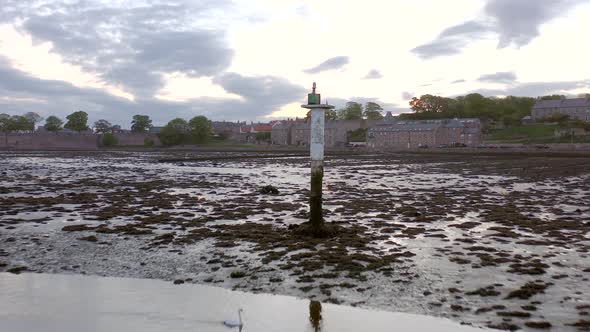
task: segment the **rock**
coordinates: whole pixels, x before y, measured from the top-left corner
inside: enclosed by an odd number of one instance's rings
[[[279,190],[275,187],[271,185],[267,185],[262,187],[257,191],[261,194],[276,195],[280,194],[279,193]]]

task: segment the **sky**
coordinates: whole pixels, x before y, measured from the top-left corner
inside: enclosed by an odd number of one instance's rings
[[[44,117],[55,115],[62,117],[79,110],[87,111],[91,122],[104,118],[127,129],[134,114],[147,114],[158,126],[178,117],[188,119],[202,114],[213,120],[240,121],[261,121],[306,115],[301,106],[315,81],[323,100],[341,108],[347,101],[376,102],[392,113],[408,112],[410,99],[427,93],[450,97],[476,92],[488,96],[514,95],[535,97],[550,94],[574,95],[590,92],[590,45],[587,40],[590,29],[590,0],[314,0],[38,0],[0,0],[0,113],[17,114],[33,111]]]

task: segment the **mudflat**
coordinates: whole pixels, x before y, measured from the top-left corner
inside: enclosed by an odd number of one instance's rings
[[[0,271],[17,273],[25,271],[162,279],[172,282],[210,284],[247,291],[291,295],[327,302],[446,317],[470,324],[508,330],[555,327],[559,330],[582,330],[590,326],[590,203],[590,157],[560,157],[548,155],[514,155],[378,154],[329,156],[326,161],[324,180],[324,219],[339,229],[335,236],[323,240],[297,236],[293,229],[307,219],[309,186],[309,159],[302,156],[253,157],[239,152],[98,152],[7,152],[0,154]],[[258,190],[269,184],[278,189],[278,194]]]

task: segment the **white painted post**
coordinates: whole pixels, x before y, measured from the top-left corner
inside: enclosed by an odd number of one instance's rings
[[[310,212],[310,224],[313,231],[318,235],[321,233],[323,225],[322,206],[322,192],[323,170],[324,148],[325,139],[324,135],[325,119],[325,111],[335,107],[327,104],[321,104],[321,98],[320,94],[316,94],[316,85],[314,82],[312,92],[308,97],[308,104],[302,106],[303,108],[310,109],[311,114],[310,119],[310,148],[311,170]]]

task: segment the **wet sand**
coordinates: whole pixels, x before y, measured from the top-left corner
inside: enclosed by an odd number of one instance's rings
[[[537,330],[549,326],[561,331],[583,330],[589,325],[590,297],[590,237],[590,158],[556,158],[544,156],[418,155],[402,154],[329,157],[326,164],[324,203],[326,221],[340,228],[338,236],[318,241],[295,236],[291,228],[306,220],[310,162],[304,157],[241,159],[237,153],[208,153],[212,156],[230,156],[238,158],[160,163],[156,160],[197,157],[186,152],[53,153],[2,153],[0,161],[0,271],[28,271],[162,279],[172,282],[210,284],[243,291],[292,295],[330,303],[447,317],[469,324],[504,329]],[[270,184],[280,189],[278,195],[259,194],[259,187]]]

